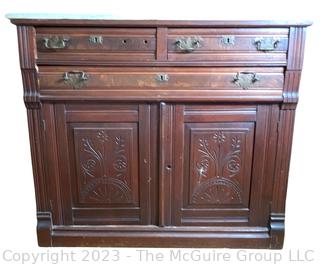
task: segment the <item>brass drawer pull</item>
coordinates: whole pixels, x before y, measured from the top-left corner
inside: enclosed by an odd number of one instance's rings
[[[262,51],[272,51],[276,49],[280,40],[281,39],[272,37],[270,38],[256,38],[254,43],[255,43],[257,50]]]
[[[252,86],[255,82],[259,81],[259,78],[258,78],[256,73],[254,72],[248,72],[244,71],[242,72],[238,72],[234,78],[233,77],[233,82],[239,86],[243,89],[247,89]]]
[[[50,49],[62,49],[66,48],[69,41],[70,41],[69,38],[66,38],[58,36],[53,36],[48,38],[48,37],[43,38],[45,48]]]
[[[176,40],[175,44],[178,49],[184,52],[188,52],[188,53],[192,52],[196,49],[201,47],[202,45],[202,39],[199,37],[186,37],[184,38],[180,38],[176,39]]]
[[[65,72],[63,75],[63,79],[65,83],[66,84],[73,87],[75,89],[81,88],[88,79],[88,74],[82,71],[68,71],[70,72]]]
[[[169,75],[167,74],[157,74],[155,79],[160,82],[168,82],[169,80]]]

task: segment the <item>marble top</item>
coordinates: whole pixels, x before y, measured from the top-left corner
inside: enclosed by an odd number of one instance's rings
[[[152,15],[152,17],[146,17],[146,14],[143,14],[143,18],[142,16],[132,15],[129,17],[126,15],[125,17],[120,15],[114,14],[92,14],[70,13],[9,13],[4,16],[9,19],[80,19],[93,20],[116,19],[136,19],[140,20],[141,19],[150,20],[148,19],[173,20],[215,20],[215,18],[205,16],[201,15],[200,17],[195,15],[190,16],[190,15],[187,16],[183,14],[180,15],[178,14],[173,18],[165,15],[157,16]],[[282,22],[286,21],[289,22],[293,22],[300,23],[304,21],[300,20],[282,20]]]
[[[90,21],[87,23],[96,23],[96,21],[101,21],[105,20],[107,24],[109,20],[110,21],[124,20],[133,21],[141,21],[141,24],[148,20],[155,22],[155,24],[162,24],[167,22],[170,24],[177,24],[182,23],[188,21],[205,21],[209,22],[208,25],[212,26],[216,25],[223,26],[245,26],[249,24],[255,25],[278,26],[308,26],[312,24],[312,21],[302,20],[217,20],[214,18],[200,15],[187,16],[184,14],[177,14],[174,18],[168,17],[164,14],[155,16],[152,13],[147,16],[144,14],[137,15],[133,14],[130,16],[124,16],[112,14],[94,14],[60,13],[9,13],[4,16],[9,19],[16,22],[13,24],[19,24],[19,23],[23,24],[25,20],[30,20],[31,25],[33,23],[39,25],[44,21],[50,24],[50,20],[54,21],[59,20],[63,20],[67,23],[77,20],[85,20]]]
[[[79,19],[94,20],[115,19],[126,19],[123,17],[117,16],[109,14],[86,14],[66,13],[9,13],[4,16],[9,19]]]

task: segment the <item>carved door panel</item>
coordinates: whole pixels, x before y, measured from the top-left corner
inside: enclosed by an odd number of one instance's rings
[[[267,225],[268,220],[269,202],[271,195],[270,185],[272,181],[272,174],[268,173],[264,174],[261,169],[266,168],[268,163],[272,163],[272,151],[268,151],[268,141],[274,141],[276,130],[270,117],[275,116],[275,111],[267,106],[252,106],[240,105],[236,106],[192,105],[177,105],[174,110],[175,132],[173,137],[174,149],[172,187],[173,194],[172,207],[172,224],[177,225]]]
[[[62,198],[62,210],[63,222],[69,224],[154,224],[156,220],[156,175],[155,170],[156,152],[154,143],[156,139],[156,125],[152,126],[154,133],[150,132],[152,115],[156,115],[155,108],[148,105],[109,105],[103,104],[92,105],[69,104],[55,106],[59,158],[60,178]]]

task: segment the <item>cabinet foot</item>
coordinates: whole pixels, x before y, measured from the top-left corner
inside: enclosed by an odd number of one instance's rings
[[[52,239],[51,235],[52,225],[51,212],[38,212],[37,215],[37,231],[38,245],[41,247],[51,247],[52,245]]]
[[[283,248],[284,238],[284,233],[285,225],[284,227],[285,215],[282,213],[271,213],[270,218],[270,234],[271,238],[270,243],[270,248],[273,249],[281,249]]]

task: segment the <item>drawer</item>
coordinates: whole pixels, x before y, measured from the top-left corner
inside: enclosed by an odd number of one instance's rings
[[[154,60],[156,47],[155,29],[132,29],[112,28],[108,29],[76,28],[43,28],[41,27],[36,29],[36,40],[37,46],[38,58],[41,62],[63,60],[70,60],[83,61],[87,60],[106,61],[119,61],[123,60],[128,61],[139,61]]]
[[[261,63],[267,63],[286,64],[288,44],[288,29],[284,28],[267,29],[261,28],[225,29],[168,29],[168,61],[204,61],[227,62],[233,63],[238,62],[239,64],[248,62]]]
[[[75,69],[70,67],[56,67],[44,66],[39,68],[39,78],[41,90],[122,90],[126,91],[131,90],[228,90],[282,90],[284,78],[283,69],[279,67],[269,68],[252,68],[235,67],[231,68],[187,67],[134,67],[87,67],[79,69]]]

